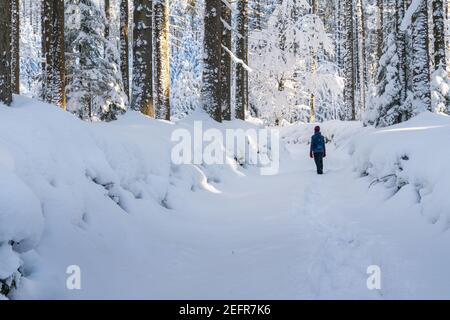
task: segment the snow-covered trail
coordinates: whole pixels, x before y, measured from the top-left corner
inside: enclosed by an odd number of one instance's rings
[[[52,106],[26,99],[12,108],[2,108],[0,120],[0,190],[0,220],[6,222],[0,223],[0,280],[21,273],[19,285],[8,297],[18,299],[125,299],[298,298],[320,299],[333,298],[450,298],[450,280],[448,175],[446,171],[449,155],[435,156],[429,147],[446,145],[450,132],[449,117],[433,115],[419,116],[401,125],[383,130],[363,129],[356,123],[332,122],[322,124],[330,140],[323,177],[316,175],[313,161],[308,156],[307,144],[312,128],[301,124],[285,128],[282,137],[288,151],[282,150],[280,172],[273,176],[261,176],[255,166],[236,171],[234,160],[223,166],[172,166],[170,136],[175,128],[191,128],[197,117],[178,123],[159,122],[132,112],[119,121],[107,125],[82,122]],[[367,267],[373,265],[381,267],[381,290],[367,290]],[[74,265],[81,269],[81,290],[67,290],[67,268]],[[398,179],[392,183],[378,183],[369,188],[372,177],[360,177],[365,173],[375,178],[394,173]],[[255,128],[254,124],[236,121],[220,129]],[[218,125],[204,120],[205,127]]]
[[[320,176],[315,175],[313,162],[307,156],[307,151],[304,146],[293,150],[280,175],[270,176],[251,175],[217,186],[221,193],[196,193],[183,204],[183,214],[189,223],[178,240],[189,248],[165,270],[164,289],[158,289],[157,297],[172,298],[225,298],[298,299],[356,298],[369,299],[450,297],[450,286],[438,276],[446,277],[446,271],[450,266],[448,261],[436,262],[436,253],[446,255],[446,245],[441,243],[449,236],[441,235],[444,239],[435,239],[440,236],[430,228],[428,236],[417,236],[393,226],[408,213],[411,220],[420,220],[420,215],[415,212],[410,213],[390,212],[389,205],[384,208],[378,206],[385,196],[381,191],[378,197],[368,196],[367,181],[357,178],[351,169],[349,156],[340,151],[332,152],[326,162],[326,175]],[[369,265],[377,265],[381,268],[382,290],[369,290],[366,285],[367,269]],[[431,261],[427,261],[428,250],[432,250]],[[419,242],[420,246],[415,250],[414,245]],[[421,228],[426,222],[420,221]]]

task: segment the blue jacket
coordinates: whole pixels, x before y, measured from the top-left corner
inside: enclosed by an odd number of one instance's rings
[[[311,139],[310,152],[315,153],[326,153],[325,140],[323,136],[320,132],[318,132],[314,134]]]

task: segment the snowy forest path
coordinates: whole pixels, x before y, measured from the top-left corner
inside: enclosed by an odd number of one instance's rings
[[[350,169],[349,156],[336,150],[325,163],[329,167],[323,176],[316,175],[313,161],[307,157],[307,149],[303,146],[291,153],[279,174],[272,176],[250,175],[215,184],[221,193],[195,193],[184,205],[183,214],[188,214],[190,222],[197,226],[187,233],[183,240],[191,245],[172,271],[174,275],[182,272],[189,274],[189,278],[178,279],[180,297],[199,298],[203,297],[214,298],[309,299],[354,297],[372,299],[384,298],[384,290],[368,290],[366,283],[368,277],[367,268],[372,265],[380,265],[389,260],[389,268],[383,273],[384,279],[390,279],[399,274],[395,267],[396,255],[383,242],[383,238],[360,226],[356,217],[364,208],[364,203],[354,199],[363,199],[368,186],[354,179]],[[385,286],[389,293],[396,293],[397,289],[404,288],[404,284],[397,281],[393,288]]]

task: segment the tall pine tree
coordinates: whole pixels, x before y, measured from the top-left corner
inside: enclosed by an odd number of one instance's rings
[[[227,0],[222,1],[222,22],[224,26],[223,29],[222,37],[221,70],[221,107],[223,120],[231,120],[231,86],[232,82],[231,69],[231,57],[228,51],[232,51],[232,28],[231,30],[232,22],[231,5]]]
[[[133,74],[132,97],[132,106],[134,110],[138,110],[147,115],[153,117],[155,116],[155,111],[153,103],[153,76],[152,57],[153,51],[152,20],[152,0],[135,0],[134,5],[133,49]]]
[[[12,94],[11,71],[11,27],[12,23],[11,10],[11,5],[10,1],[1,0],[0,3],[0,70],[0,102],[1,102],[7,105],[10,105],[12,101]]]
[[[429,44],[427,0],[418,0],[419,2],[417,10],[412,16],[412,89],[413,93],[412,110],[414,115],[427,110],[431,111],[430,71]]]
[[[66,107],[66,92],[65,87],[66,83],[65,74],[66,69],[65,62],[65,57],[64,28],[65,24],[64,11],[64,0],[43,0],[42,11],[42,42],[43,66],[43,72],[42,97],[44,101],[55,104],[65,109]]]
[[[221,0],[207,0],[205,4],[204,24],[206,28],[204,38],[204,57],[203,76],[202,99],[203,108],[215,121],[222,122],[221,101],[221,95],[220,91],[221,87],[221,61],[223,24],[221,20],[222,2]]]
[[[123,83],[126,95],[129,96],[129,35],[129,0],[120,0],[120,23],[119,21],[120,27],[120,63]]]
[[[236,20],[238,36],[237,37],[237,48],[236,53],[238,58],[241,59],[244,64],[248,65],[248,0],[237,0],[237,16]],[[248,72],[242,63],[236,64],[236,118],[238,119],[245,120],[245,114],[248,109]]]
[[[10,0],[12,8],[11,7],[12,23],[12,53],[11,57],[12,79],[12,87],[15,94],[20,94],[20,11],[19,0]]]
[[[170,66],[169,55],[170,51],[169,36],[169,0],[154,0],[153,12],[154,14],[154,37],[155,41],[154,48],[154,62],[155,60],[154,73],[155,97],[154,96],[155,106],[155,112],[156,118],[170,120]]]
[[[353,6],[353,0],[345,0],[345,53],[344,62],[345,68],[344,72],[345,76],[345,80],[344,97],[347,112],[346,117],[347,120],[356,120],[355,91],[355,79],[354,56],[354,36],[353,13],[354,15]]]

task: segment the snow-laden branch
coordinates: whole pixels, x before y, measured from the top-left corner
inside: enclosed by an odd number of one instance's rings
[[[220,18],[224,26],[227,30],[232,31],[232,28],[230,24],[222,18]]]
[[[237,30],[233,29],[229,23],[222,18],[220,18],[221,21],[224,27],[231,32],[235,32],[235,33],[239,39],[242,39],[243,37]]]
[[[412,2],[405,13],[405,15],[401,22],[400,29],[401,31],[405,31],[411,24],[413,14],[416,12],[422,0],[413,0]]]
[[[231,3],[227,0],[222,0],[222,1],[229,9],[233,11]]]
[[[235,56],[226,46],[222,45],[222,48],[229,54],[231,58],[235,63],[240,64],[244,67],[243,68],[249,72],[253,72],[253,70],[241,59]]]

